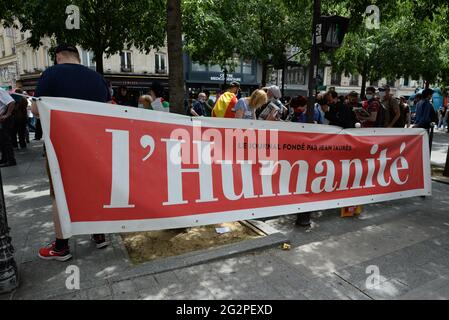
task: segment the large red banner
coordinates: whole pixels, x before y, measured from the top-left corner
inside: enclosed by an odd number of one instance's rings
[[[346,130],[329,126],[243,120],[195,118],[77,100],[50,98],[43,98],[38,104],[42,119],[56,197],[65,235],[101,232],[139,231],[183,227],[280,215],[382,201],[430,194],[430,171],[427,133],[420,129],[356,129]]]

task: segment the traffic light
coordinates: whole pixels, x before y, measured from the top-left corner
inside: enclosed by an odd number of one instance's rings
[[[348,29],[349,19],[344,17],[338,16],[320,16],[321,32],[321,41],[317,44],[323,49],[328,49],[337,48],[341,47],[346,33]]]

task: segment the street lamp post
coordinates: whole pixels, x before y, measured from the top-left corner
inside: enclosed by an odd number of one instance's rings
[[[318,73],[319,55],[319,49],[318,44],[322,43],[321,34],[321,26],[319,22],[321,14],[321,0],[314,0],[313,24],[312,25],[312,45],[310,63],[309,70],[308,93],[307,123],[313,123],[314,107]]]
[[[12,291],[17,288],[18,284],[18,272],[16,263],[13,255],[14,251],[9,234],[9,229],[7,221],[6,209],[4,197],[2,177],[1,176],[1,170],[0,172],[0,294],[7,293]]]
[[[315,97],[318,73],[319,55],[319,51],[318,44],[322,42],[321,35],[322,34],[319,23],[320,18],[321,14],[321,0],[314,0],[314,7],[312,29],[312,45],[310,63],[309,70],[308,93],[307,118],[307,123],[313,123],[314,119],[314,111]],[[297,213],[297,225],[306,227],[311,225],[311,211],[306,213]]]
[[[227,82],[228,72],[227,68],[225,67],[223,71],[224,71],[224,86],[223,90],[226,90],[227,86]]]

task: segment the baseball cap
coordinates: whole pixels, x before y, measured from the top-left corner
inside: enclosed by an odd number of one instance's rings
[[[381,87],[377,89],[381,92],[388,90],[390,90],[390,86],[388,85],[384,85]]]
[[[235,87],[239,87],[240,89],[240,83],[236,81],[234,81],[230,83],[230,88]]]
[[[262,88],[262,90],[266,90],[271,92],[273,95],[275,99],[280,99],[282,96],[281,92],[279,87],[275,85],[273,85],[271,86]]]
[[[358,92],[355,91],[352,91],[347,95],[353,97],[358,97]]]

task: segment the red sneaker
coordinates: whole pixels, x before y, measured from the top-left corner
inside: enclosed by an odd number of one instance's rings
[[[38,255],[41,259],[48,260],[66,261],[72,258],[72,255],[70,254],[70,250],[68,246],[62,250],[58,251],[55,250],[55,242],[53,242],[46,247],[40,249]]]

